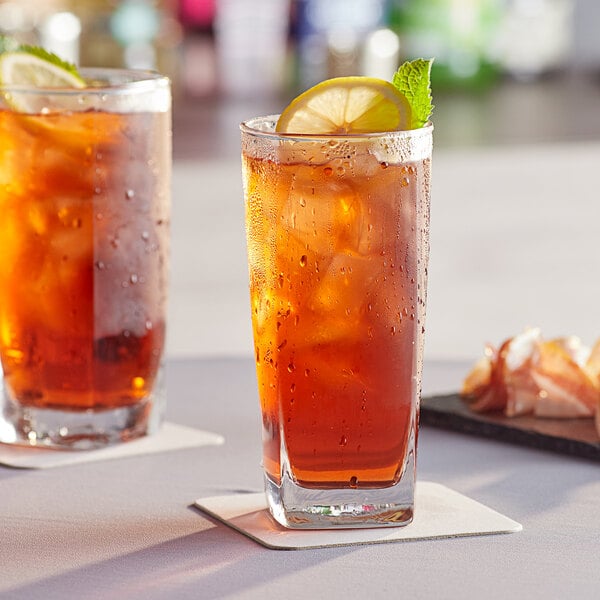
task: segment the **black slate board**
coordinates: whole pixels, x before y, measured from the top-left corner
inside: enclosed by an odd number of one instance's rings
[[[500,413],[489,413],[481,414],[471,411],[457,393],[448,395],[425,397],[421,401],[420,423],[497,440],[589,459],[600,462],[600,440],[593,419],[553,419],[525,416],[508,418]]]

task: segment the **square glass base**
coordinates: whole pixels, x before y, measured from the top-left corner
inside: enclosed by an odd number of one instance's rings
[[[414,511],[415,473],[411,456],[410,462],[404,470],[403,476],[395,485],[384,488],[344,489],[318,489],[301,487],[288,476],[283,475],[280,486],[265,475],[265,489],[269,511],[277,522],[287,528],[298,529],[366,528],[377,527],[394,527],[407,525],[412,521]]]
[[[24,406],[12,399],[4,389],[0,393],[0,442],[25,446],[40,447],[69,450],[90,450],[128,441],[153,433],[158,429],[162,421],[166,402],[166,397],[163,377],[159,374],[152,394],[135,404],[106,410],[82,410],[74,411]]]

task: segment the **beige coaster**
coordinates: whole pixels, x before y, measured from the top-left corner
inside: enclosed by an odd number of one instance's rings
[[[16,468],[39,469],[57,467],[95,461],[113,459],[211,445],[219,445],[224,443],[224,438],[217,434],[171,423],[164,423],[158,432],[123,444],[119,444],[96,450],[82,451],[76,451],[58,450],[0,443],[0,464]]]
[[[271,518],[266,507],[264,493],[252,493],[210,497],[198,499],[194,504],[206,513],[268,548],[293,550],[352,545],[433,539],[518,532],[523,529],[520,524],[480,503],[442,485],[431,482],[417,482],[414,521],[406,527],[327,530],[295,530],[283,528]]]

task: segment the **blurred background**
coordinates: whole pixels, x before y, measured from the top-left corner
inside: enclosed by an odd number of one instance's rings
[[[431,238],[432,245],[426,352],[430,357],[472,358],[478,355],[486,341],[497,343],[528,325],[539,325],[547,335],[578,334],[591,344],[600,333],[597,240],[600,236],[600,205],[597,200],[595,176],[600,157],[600,2],[596,0],[0,0],[0,33],[43,46],[80,65],[141,67],[160,70],[172,77],[174,94],[174,145],[172,291],[169,351],[173,354],[250,354],[251,348],[239,151],[239,121],[256,115],[277,113],[300,91],[327,77],[365,74],[389,79],[401,61],[418,56],[435,58],[433,75],[435,140]]]
[[[172,77],[175,91],[175,157],[227,156],[238,153],[238,132],[221,124],[238,121],[250,114],[277,112],[298,92],[327,77],[360,74],[389,78],[402,60],[419,56],[436,56],[433,77],[436,100],[436,146],[443,146],[542,141],[595,137],[600,129],[596,108],[600,97],[600,2],[596,0],[0,0],[0,32],[27,42],[41,44],[73,62],[87,66],[126,66],[158,69]],[[200,136],[190,131],[190,123],[203,132]]]

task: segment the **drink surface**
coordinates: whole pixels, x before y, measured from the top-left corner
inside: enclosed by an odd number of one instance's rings
[[[427,251],[429,159],[394,164],[380,159],[366,149],[349,152],[332,144],[326,151],[315,142],[306,142],[287,156],[283,151],[266,159],[245,149],[243,160],[252,311],[258,384],[263,418],[264,467],[270,479],[279,484],[283,467],[300,486],[319,488],[380,488],[395,484],[401,477],[410,436],[415,438],[424,311]]]
[[[22,405],[70,410],[100,409],[131,405],[148,395],[157,372],[164,346],[168,248],[170,148],[164,145],[170,126],[169,113],[114,114],[96,111],[41,115],[24,115],[0,108],[0,212],[0,350],[7,394]]]

